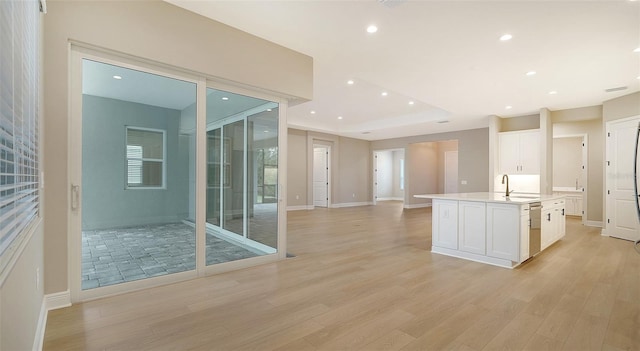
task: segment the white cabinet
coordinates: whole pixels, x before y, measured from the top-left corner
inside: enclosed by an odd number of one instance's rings
[[[543,250],[558,240],[565,236],[566,229],[565,206],[565,199],[558,199],[560,200],[546,201],[542,203],[541,232],[541,249]]]
[[[487,256],[519,262],[520,246],[520,228],[521,222],[520,207],[512,205],[492,203],[486,203],[486,210],[487,214],[486,219]]]
[[[458,201],[452,200],[444,200],[434,199],[432,205],[432,245],[456,250],[458,247]]]
[[[466,252],[482,255],[485,255],[486,251],[486,228],[485,224],[486,214],[486,206],[484,202],[478,202],[460,201],[458,207],[459,214],[458,227],[458,238],[459,250]]]
[[[528,131],[508,132],[499,133],[498,139],[499,159],[499,169],[502,174],[540,174],[540,151],[539,147],[540,143],[540,133],[538,130]]]
[[[565,195],[565,215],[574,216],[578,216],[580,217],[584,214],[582,213],[583,209],[582,192],[554,192],[554,194],[561,195]]]

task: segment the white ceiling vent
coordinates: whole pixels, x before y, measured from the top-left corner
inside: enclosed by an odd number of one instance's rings
[[[389,8],[396,7],[407,1],[405,0],[378,0],[378,2]]]
[[[612,92],[625,90],[629,87],[625,86],[621,86],[623,87],[617,87],[613,88],[605,89],[605,92]]]

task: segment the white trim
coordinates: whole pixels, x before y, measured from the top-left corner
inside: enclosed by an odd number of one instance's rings
[[[603,222],[601,221],[592,221],[588,220],[586,221],[585,221],[584,225],[592,227],[599,227],[603,228]],[[603,231],[604,233],[604,228]]]
[[[48,316],[49,311],[71,306],[71,295],[69,290],[66,291],[44,295],[42,301],[38,318],[37,328],[35,333],[33,346],[33,350],[36,351],[42,350]]]
[[[298,206],[288,206],[286,210],[289,211],[308,210],[313,210],[314,208],[314,206],[310,205],[300,205]]]
[[[125,125],[125,188],[126,190],[139,189],[166,190],[166,178],[167,172],[166,168],[167,160],[167,130]],[[129,165],[128,163],[130,159],[135,160],[139,159],[129,158],[128,153],[129,130],[141,131],[143,132],[158,133],[162,133],[162,139],[163,159],[148,158],[142,157],[138,161],[145,162],[143,161],[162,162],[162,184],[159,186],[129,186]]]
[[[47,311],[54,310],[62,308],[71,306],[71,298],[70,289],[65,291],[56,293],[48,294],[44,296],[44,300]]]
[[[330,203],[329,208],[338,208],[351,207],[366,206],[373,205],[373,202],[369,201],[370,202],[359,202],[343,203],[331,204]]]
[[[425,208],[428,207],[432,207],[432,204],[430,203],[425,203],[423,204],[405,204],[404,207],[406,209]]]
[[[46,308],[46,301],[43,297],[40,309],[36,331],[34,336],[34,340],[32,350],[34,351],[38,351],[42,350],[46,325],[47,320],[48,312]]]
[[[385,197],[381,198],[377,198],[376,201],[402,201],[405,199],[402,197]]]
[[[519,262],[515,262],[508,260],[481,255],[445,248],[434,246],[432,246],[431,252],[452,257],[454,257],[487,264],[505,268],[512,269],[520,264]]]

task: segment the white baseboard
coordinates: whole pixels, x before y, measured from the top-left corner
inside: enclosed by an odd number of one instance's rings
[[[419,208],[432,207],[432,204],[430,203],[426,203],[424,204],[405,204],[404,207],[406,209],[412,209]]]
[[[46,295],[44,297],[46,309],[48,311],[66,307],[71,306],[70,290]]]
[[[33,349],[34,351],[38,351],[42,350],[46,326],[47,321],[48,311],[71,306],[70,291],[68,290],[62,292],[45,295],[43,298],[40,310],[36,332],[34,340]]]
[[[401,197],[380,197],[375,200],[380,201],[402,201],[405,199]]]
[[[314,208],[314,206],[302,205],[298,205],[300,206],[289,206],[287,207],[287,211],[308,210],[313,210]]]
[[[43,297],[39,314],[36,332],[35,334],[33,346],[32,351],[41,351],[43,347],[43,344],[46,326],[48,312],[46,308],[46,299]]]
[[[603,226],[603,222],[601,221],[590,221],[589,220],[585,221],[585,223],[586,226],[595,227],[600,227],[604,230]]]
[[[328,207],[333,208],[338,208],[351,207],[366,206],[374,204],[371,202],[353,202],[351,203],[342,203],[332,204]]]

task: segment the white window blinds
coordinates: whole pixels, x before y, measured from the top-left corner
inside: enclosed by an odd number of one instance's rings
[[[38,114],[39,96],[39,41],[40,25],[39,2],[31,0],[22,1],[0,1],[0,257],[24,231],[25,227],[37,216],[39,208]]]
[[[165,153],[165,132],[161,130],[146,129],[127,127],[126,131],[127,133],[126,137],[127,143],[126,147],[127,167],[127,188],[160,188],[164,187]]]

